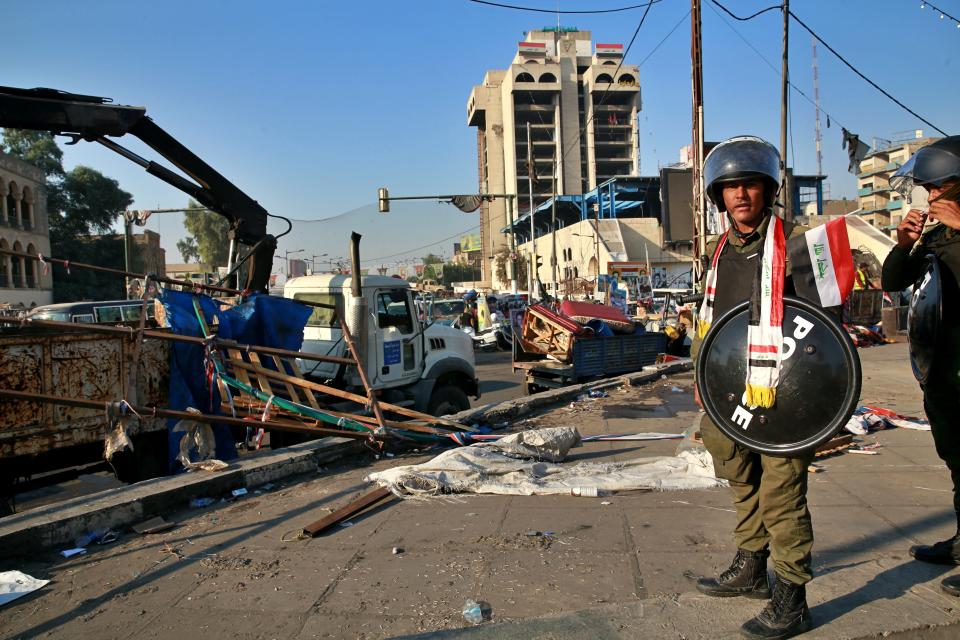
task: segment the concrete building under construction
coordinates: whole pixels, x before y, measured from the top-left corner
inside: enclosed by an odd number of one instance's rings
[[[641,107],[638,66],[622,64],[623,45],[592,43],[590,32],[560,27],[527,32],[507,69],[487,71],[481,84],[474,87],[467,102],[467,123],[477,129],[478,175],[481,193],[516,194],[516,198],[495,199],[481,206],[481,235],[484,282],[492,282],[492,256],[509,242],[501,230],[522,213],[529,211],[531,190],[535,208],[553,194],[570,195],[586,193],[615,176],[639,174],[637,114]],[[528,172],[528,157],[533,161],[534,177],[532,186]]]

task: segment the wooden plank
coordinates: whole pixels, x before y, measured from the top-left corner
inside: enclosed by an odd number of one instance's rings
[[[274,360],[277,366],[278,371],[286,373],[285,366],[289,368],[293,375],[301,379],[305,378],[297,365],[296,360],[284,360],[275,356]],[[320,406],[312,390],[304,387],[300,387],[301,392],[310,406],[316,409],[320,409]]]
[[[359,513],[393,496],[389,489],[381,487],[367,493],[323,518],[304,527],[301,533],[305,536],[312,538],[333,526],[338,524]]]
[[[364,405],[368,400],[363,396],[318,383],[258,367],[249,363],[233,361],[234,366],[241,369],[254,370],[259,369],[259,373],[281,380],[287,380],[301,388],[306,388],[346,400],[350,400]],[[457,430],[468,430],[465,426],[459,423],[427,415],[407,408],[381,402],[380,406],[387,411],[433,424],[440,425],[448,429]]]

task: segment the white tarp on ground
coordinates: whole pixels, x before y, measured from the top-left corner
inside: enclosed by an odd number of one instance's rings
[[[16,570],[0,572],[0,606],[43,587],[51,581],[47,580],[40,580]]]
[[[639,458],[623,462],[562,464],[521,460],[502,453],[496,441],[448,450],[426,463],[398,467],[369,475],[366,480],[389,488],[399,495],[417,495],[447,493],[470,493],[512,495],[544,495],[555,494],[593,495],[619,491],[640,490],[675,490],[711,488],[725,484],[715,478],[712,461],[707,452],[682,451],[678,456]],[[526,431],[522,440],[528,444],[533,441],[550,440]]]

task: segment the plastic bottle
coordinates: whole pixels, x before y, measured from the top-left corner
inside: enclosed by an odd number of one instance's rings
[[[465,619],[470,623],[476,625],[483,622],[483,616],[481,607],[479,603],[471,599],[466,599],[462,612]]]

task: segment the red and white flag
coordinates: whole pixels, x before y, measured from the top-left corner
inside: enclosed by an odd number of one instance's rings
[[[814,228],[801,235],[790,239],[787,243],[788,254],[792,264],[792,277],[797,295],[823,307],[839,306],[844,302],[854,287],[855,270],[844,217],[839,218]]]

